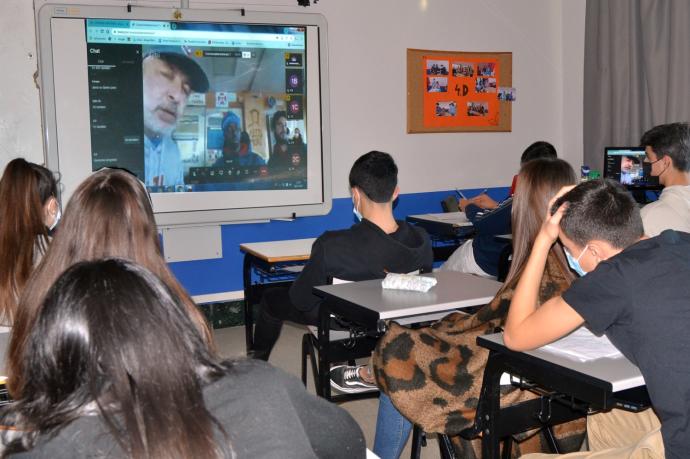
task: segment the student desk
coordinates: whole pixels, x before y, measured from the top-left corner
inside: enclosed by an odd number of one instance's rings
[[[432,236],[443,238],[466,238],[472,235],[473,231],[473,225],[467,218],[464,212],[449,212],[447,213],[436,213],[413,215],[408,216],[406,220],[410,223],[423,227]]]
[[[267,286],[273,287],[282,285],[286,286],[291,283],[291,279],[300,269],[300,265],[309,259],[315,238],[304,239],[249,243],[240,244],[240,250],[244,252],[243,271],[244,303],[246,347],[248,353],[253,347],[253,321],[252,306],[260,301],[261,295]],[[252,283],[252,273],[255,269],[261,276],[262,282]]]
[[[386,331],[386,320],[395,320],[400,323],[417,323],[437,319],[456,309],[486,304],[491,301],[501,286],[499,282],[463,273],[447,271],[424,275],[437,278],[437,284],[426,293],[410,291],[392,290],[384,290],[381,286],[381,279],[315,287],[314,294],[323,298],[320,308],[320,321],[317,337],[319,351],[318,366],[318,381],[323,398],[334,400],[341,398],[353,398],[352,396],[338,397],[331,397],[329,376],[330,363],[369,356],[375,345],[379,335]],[[330,314],[356,325],[360,339],[352,340],[349,350],[330,342]]]
[[[425,229],[430,236],[432,240],[434,256],[434,261],[444,261],[448,259],[459,245],[465,240],[474,236],[474,229],[472,224],[467,218],[464,212],[450,212],[446,213],[437,213],[414,215],[407,216],[407,222],[414,224]]]
[[[650,404],[643,377],[638,368],[625,358],[603,358],[586,362],[582,362],[540,349],[526,352],[511,351],[504,345],[501,333],[477,337],[477,345],[491,350],[484,374],[483,384],[473,432],[482,434],[482,458],[498,458],[500,438],[540,426],[557,424],[584,416],[590,411],[603,411],[615,408],[637,411],[647,408]],[[544,394],[539,398],[500,409],[500,378],[504,371],[518,378],[522,387]]]

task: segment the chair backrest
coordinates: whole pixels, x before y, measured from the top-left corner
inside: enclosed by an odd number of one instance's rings
[[[497,281],[504,282],[507,277],[512,261],[512,252],[513,250],[512,243],[508,243],[503,249],[499,255],[498,266]]]

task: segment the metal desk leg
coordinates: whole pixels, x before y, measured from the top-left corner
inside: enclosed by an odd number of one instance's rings
[[[243,277],[244,299],[245,339],[246,337],[246,350],[248,354],[253,348],[253,314],[252,309],[254,301],[252,289],[251,278],[252,267],[254,256],[248,253],[245,253],[243,263]]]
[[[317,395],[331,401],[330,372],[330,361],[329,357],[330,335],[330,309],[328,306],[328,301],[323,301],[319,308],[318,346],[319,346],[318,352],[319,356]]]
[[[504,363],[501,355],[491,350],[485,369],[482,386],[482,392],[480,396],[480,404],[476,414],[482,418],[474,420],[481,427],[482,437],[482,457],[489,459],[499,459],[500,455],[500,437],[498,427],[500,422],[499,418],[500,408],[500,377],[504,370]]]

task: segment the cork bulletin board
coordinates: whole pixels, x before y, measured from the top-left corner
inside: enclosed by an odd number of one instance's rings
[[[508,52],[481,53],[473,52],[407,49],[407,133],[459,132],[510,132],[514,91],[512,87],[512,53]]]

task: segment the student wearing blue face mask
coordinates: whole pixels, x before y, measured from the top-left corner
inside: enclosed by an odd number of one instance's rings
[[[639,207],[620,184],[605,180],[594,180],[579,185],[558,198],[544,222],[512,299],[504,334],[505,345],[514,350],[533,349],[558,339],[585,323],[596,334],[605,334],[626,357],[639,367],[646,382],[653,409],[634,414],[616,410],[588,417],[589,452],[575,453],[567,457],[622,457],[685,458],[690,450],[690,375],[690,334],[686,331],[690,325],[690,234],[669,229],[652,238],[645,237]],[[571,267],[581,275],[562,295],[551,299],[537,308],[536,299],[547,253],[557,238],[564,245]]]
[[[279,336],[284,320],[305,324],[317,325],[319,306],[322,299],[311,293],[314,286],[327,284],[334,278],[350,281],[357,281],[384,278],[387,272],[406,273],[419,270],[431,271],[433,257],[430,239],[424,230],[395,219],[393,213],[393,203],[398,196],[397,176],[398,170],[393,158],[387,153],[372,151],[355,160],[349,175],[354,217],[358,222],[348,229],[326,232],[314,242],[309,261],[290,289],[278,288],[265,291],[262,299],[255,329],[253,357],[268,360],[271,351]],[[376,386],[372,382],[368,388],[375,390]]]

